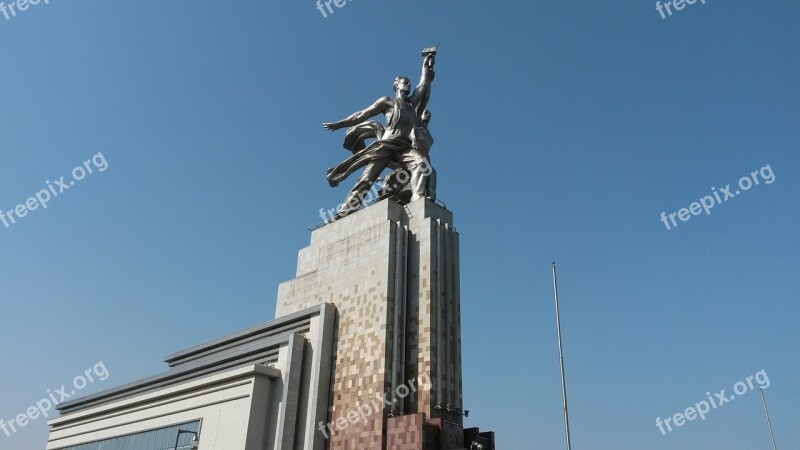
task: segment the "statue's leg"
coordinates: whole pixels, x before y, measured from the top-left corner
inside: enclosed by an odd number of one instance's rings
[[[411,190],[411,201],[424,197],[430,197],[430,193],[428,192],[429,178],[433,170],[427,158],[422,155],[418,151],[414,150],[404,155],[403,160],[405,169],[409,174],[409,180],[407,189]]]
[[[428,164],[430,168],[430,172],[427,176],[426,194],[429,199],[436,202],[437,173],[435,169],[430,165],[430,161],[428,159]]]
[[[368,192],[390,160],[390,157],[380,159],[369,162],[365,167],[364,170],[354,186],[349,193],[344,202],[340,207],[337,214],[337,218],[343,217],[356,211],[361,207],[363,200]]]

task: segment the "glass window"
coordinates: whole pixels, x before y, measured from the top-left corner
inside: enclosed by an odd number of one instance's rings
[[[76,446],[62,448],[61,450],[173,450],[175,445],[175,441],[180,430],[198,433],[200,429],[200,421],[198,421],[189,422],[135,434],[127,435],[89,443],[80,444]],[[178,450],[190,450],[194,434],[190,433],[181,433],[178,446]]]

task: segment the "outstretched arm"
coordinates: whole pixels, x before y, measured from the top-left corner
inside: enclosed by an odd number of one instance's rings
[[[410,102],[417,110],[419,116],[421,114],[427,104],[430,94],[430,88],[435,74],[433,69],[435,62],[435,56],[431,54],[425,56],[423,63],[422,72],[419,84],[409,99]],[[425,104],[420,108],[423,103]]]
[[[366,109],[357,112],[337,122],[323,123],[323,127],[332,131],[351,126],[357,125],[364,122],[368,119],[380,114],[385,113],[392,108],[392,100],[388,97],[382,97]]]

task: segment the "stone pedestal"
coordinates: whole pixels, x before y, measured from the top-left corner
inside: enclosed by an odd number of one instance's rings
[[[312,232],[310,245],[299,252],[296,278],[282,283],[279,288],[276,318],[323,303],[336,305],[338,315],[329,425],[319,432],[330,436],[329,449],[337,450],[386,449],[388,436],[387,418],[422,413],[429,419],[441,419],[450,426],[462,427],[462,396],[458,234],[454,231],[452,213],[425,198],[404,206],[387,199]]]

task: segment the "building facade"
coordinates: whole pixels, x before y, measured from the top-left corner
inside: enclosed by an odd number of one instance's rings
[[[174,449],[179,430],[190,432],[181,434],[178,448],[190,448],[196,432],[201,449],[324,449],[326,439],[312,426],[327,417],[335,317],[335,308],[328,304],[322,304],[169,356],[164,360],[171,368],[163,374],[60,405],[61,416],[49,422],[51,429],[47,449],[89,450],[122,449],[139,450]]]
[[[166,357],[169,372],[59,406],[62,416],[52,421],[48,450],[75,449],[156,450],[197,447],[204,450],[458,450],[466,448],[494,449],[493,434],[463,428],[464,407],[462,393],[459,255],[459,237],[453,225],[453,214],[441,205],[424,198],[405,205],[389,198],[312,231],[310,245],[299,251],[296,277],[279,285],[275,320]]]

